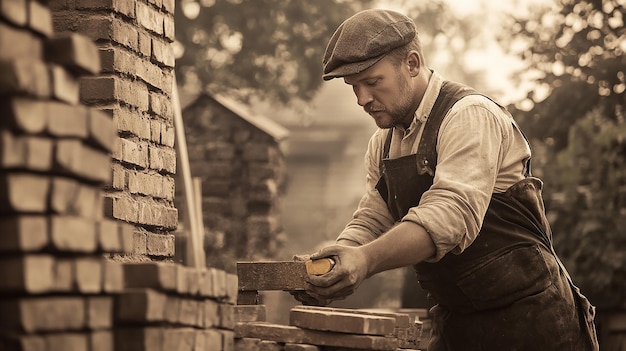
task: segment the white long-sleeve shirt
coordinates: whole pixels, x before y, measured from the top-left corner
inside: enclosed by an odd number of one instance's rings
[[[529,146],[510,114],[489,99],[481,95],[471,95],[463,98],[454,105],[443,119],[437,139],[437,152],[438,158],[433,185],[424,193],[418,206],[411,208],[401,220],[415,222],[426,229],[436,246],[436,255],[428,262],[436,262],[449,252],[459,254],[473,242],[481,228],[492,194],[504,192],[512,185],[525,177],[526,163],[531,154]],[[362,245],[382,235],[395,224],[386,204],[375,187],[380,178],[381,155],[388,129],[379,129],[371,137],[365,157],[366,176],[366,192],[351,220],[336,240],[350,240]],[[392,159],[416,153],[425,123],[437,98],[444,79],[434,71],[424,96],[415,114],[415,118],[407,130],[395,126],[388,157]]]

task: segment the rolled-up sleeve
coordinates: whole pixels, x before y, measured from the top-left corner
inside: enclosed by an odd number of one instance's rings
[[[384,233],[394,225],[394,221],[388,209],[386,204],[376,189],[376,185],[380,177],[380,170],[381,148],[386,134],[386,130],[378,130],[370,139],[365,157],[366,181],[366,191],[364,195],[361,199],[352,219],[338,236],[337,241],[342,240],[349,240],[362,245],[374,240]]]
[[[437,147],[438,158],[433,186],[424,193],[418,206],[411,208],[403,220],[417,223],[426,229],[436,246],[436,255],[428,262],[436,262],[449,252],[459,254],[473,242],[479,232],[493,192],[503,155],[502,146],[506,138],[508,129],[504,127],[505,121],[499,107],[486,101],[472,99],[470,104],[458,102],[444,119],[438,136]]]

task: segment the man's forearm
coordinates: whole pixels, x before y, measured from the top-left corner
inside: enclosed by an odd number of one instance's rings
[[[434,243],[429,235],[423,227],[413,222],[401,222],[379,238],[359,248],[364,254],[367,259],[368,276],[384,271],[388,270],[416,264],[434,256],[436,251]]]

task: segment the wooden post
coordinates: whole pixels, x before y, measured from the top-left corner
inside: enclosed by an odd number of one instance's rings
[[[206,265],[204,258],[204,249],[199,240],[202,233],[198,233],[200,227],[195,197],[194,187],[191,174],[183,120],[176,78],[175,75],[173,79],[172,96],[172,101],[174,113],[174,124],[176,136],[176,147],[178,170],[181,174],[185,197],[184,226],[187,233],[187,248],[185,257],[183,262],[186,266],[197,267],[205,267]]]

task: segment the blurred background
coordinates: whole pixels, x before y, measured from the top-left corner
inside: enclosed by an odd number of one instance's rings
[[[507,106],[528,137],[534,150],[533,173],[545,182],[544,197],[554,233],[555,248],[580,288],[602,312],[626,309],[626,166],[626,126],[624,122],[626,50],[625,0],[524,0],[497,2],[474,0],[409,1],[367,1],[333,0],[299,1],[277,0],[179,0],[176,9],[176,72],[183,106],[189,106],[202,94],[226,96],[255,115],[273,121],[287,130],[290,136],[279,144],[285,161],[285,177],[276,190],[280,195],[280,230],[272,249],[257,252],[248,245],[242,252],[228,230],[205,221],[207,264],[233,271],[236,260],[288,260],[295,254],[311,253],[333,240],[351,217],[364,189],[363,155],[375,125],[357,104],[352,92],[341,80],[321,81],[321,58],[329,36],[342,21],[360,9],[378,7],[402,11],[415,20],[424,46],[427,64],[447,78],[468,84]],[[355,307],[402,307],[407,272],[400,270],[383,273],[365,282],[354,296],[332,305]],[[264,293],[269,319],[281,322],[287,308],[296,303],[288,294]]]

